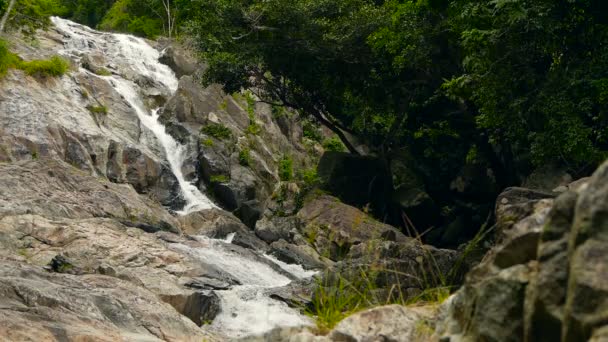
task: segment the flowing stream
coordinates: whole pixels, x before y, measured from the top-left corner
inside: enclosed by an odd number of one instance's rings
[[[51,20],[64,37],[64,48],[61,53],[78,59],[87,54],[95,53],[103,56],[112,75],[106,76],[94,75],[107,81],[135,111],[141,123],[152,132],[164,150],[164,155],[179,184],[181,194],[186,202],[185,207],[178,214],[186,214],[196,211],[216,207],[211,200],[194,185],[185,179],[182,169],[185,159],[185,148],[169,135],[158,118],[158,109],[147,109],[142,95],[143,91],[136,81],[143,79],[168,96],[177,90],[178,80],[171,69],[158,61],[160,53],[143,39],[128,35],[100,32],[64,19],[55,17]],[[228,290],[216,291],[221,301],[221,312],[207,329],[212,329],[228,337],[238,337],[246,335],[262,333],[278,326],[294,326],[310,324],[310,320],[285,304],[269,298],[267,292],[271,289],[289,284],[291,280],[270,266],[272,262],[297,278],[311,277],[315,272],[305,271],[300,265],[288,265],[268,256],[263,256],[262,261],[245,257],[227,248],[228,241],[197,237],[205,244],[206,248],[193,248],[180,244],[174,244],[173,248],[190,255],[201,262],[221,270],[240,283]]]

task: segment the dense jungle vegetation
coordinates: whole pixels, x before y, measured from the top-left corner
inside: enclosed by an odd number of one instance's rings
[[[203,82],[223,84],[228,94],[243,89],[253,89],[262,101],[295,109],[302,115],[328,127],[340,137],[350,152],[360,154],[364,144],[392,170],[394,183],[400,183],[396,161],[405,164],[423,179],[426,191],[444,208],[463,200],[492,201],[500,188],[518,184],[537,167],[550,164],[562,167],[577,176],[590,172],[605,158],[608,150],[608,2],[600,0],[231,0],[18,0],[8,18],[8,29],[20,27],[26,32],[48,25],[48,15],[58,15],[101,29],[128,32],[147,37],[170,36],[192,44],[209,65]],[[461,170],[474,170],[484,178],[490,169],[495,184],[454,198],[453,179]],[[0,0],[0,13],[4,13],[10,0]]]

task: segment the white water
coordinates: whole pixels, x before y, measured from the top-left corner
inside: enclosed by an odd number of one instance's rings
[[[185,214],[196,211],[215,207],[211,200],[206,196],[193,184],[187,181],[182,172],[182,168],[185,158],[185,148],[178,143],[166,132],[165,128],[158,120],[157,110],[149,110],[145,107],[137,86],[129,77],[139,77],[144,76],[167,93],[172,94],[177,90],[178,81],[172,70],[158,61],[160,53],[148,44],[143,39],[123,34],[115,34],[99,32],[64,19],[53,17],[52,20],[55,25],[65,36],[63,53],[68,55],[75,56],[94,52],[102,54],[113,72],[113,76],[97,76],[107,80],[123,97],[135,111],[142,124],[152,132],[163,147],[167,161],[179,184],[181,192],[186,204],[180,213]]]
[[[147,44],[145,40],[128,35],[99,32],[64,19],[52,18],[54,24],[64,36],[64,49],[62,53],[77,59],[84,54],[98,53],[104,56],[113,75],[109,76],[94,76],[105,80],[115,89],[134,110],[142,124],[153,133],[164,150],[166,158],[179,183],[181,193],[186,202],[181,214],[214,207],[212,202],[192,184],[185,179],[182,170],[186,149],[165,132],[165,128],[158,120],[157,110],[149,110],[144,103],[139,85],[133,82],[143,76],[168,95],[177,91],[178,81],[170,68],[158,62],[159,52]],[[200,242],[204,244],[205,248],[193,248],[180,244],[173,244],[172,247],[197,259],[204,264],[211,265],[242,284],[225,291],[215,291],[221,299],[221,312],[207,329],[212,329],[227,337],[238,337],[265,332],[279,326],[295,326],[311,324],[310,320],[282,302],[269,298],[268,291],[273,288],[288,285],[291,280],[271,267],[271,262],[298,278],[311,277],[315,272],[306,271],[300,266],[286,264],[270,256],[266,256],[268,263],[239,255],[226,247],[234,237],[232,233],[224,240],[215,240],[199,237]]]
[[[298,311],[288,306],[284,303],[270,298],[267,292],[272,288],[288,285],[292,280],[279,273],[267,264],[247,258],[226,249],[224,240],[214,240],[199,236],[198,240],[206,244],[206,248],[192,248],[177,243],[173,247],[200,260],[204,264],[209,264],[226,273],[242,284],[225,291],[215,291],[221,299],[221,311],[209,328],[230,337],[239,337],[263,333],[277,327],[311,325],[310,319],[301,315]],[[298,278],[312,276],[315,272],[305,271],[299,266],[288,265],[285,269]],[[278,261],[277,264],[287,265]]]

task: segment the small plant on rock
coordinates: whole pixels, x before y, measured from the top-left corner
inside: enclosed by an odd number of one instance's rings
[[[288,181],[292,180],[293,176],[293,161],[291,157],[289,156],[284,156],[279,162],[279,177],[281,181]]]
[[[228,139],[232,137],[232,134],[230,130],[224,125],[217,123],[210,123],[205,125],[201,128],[201,132],[205,134],[215,138],[219,140],[224,140]]]
[[[250,149],[248,148],[243,148],[243,149],[239,151],[239,157],[238,155],[239,163],[240,165],[245,166],[250,166],[251,164],[251,160]]]

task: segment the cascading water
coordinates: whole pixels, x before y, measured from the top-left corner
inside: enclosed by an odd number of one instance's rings
[[[216,207],[197,187],[186,180],[182,172],[182,168],[185,158],[185,149],[170,136],[158,119],[157,110],[147,110],[137,80],[145,77],[169,96],[177,90],[178,81],[171,69],[158,61],[159,52],[140,38],[127,35],[99,32],[67,20],[54,17],[52,21],[65,38],[63,53],[77,59],[87,53],[101,53],[108,62],[108,67],[112,72],[112,76],[93,76],[104,79],[114,88],[135,111],[141,123],[152,132],[164,150],[165,156],[179,184],[182,195],[186,202],[185,208],[177,214],[185,214],[199,210]],[[228,290],[216,291],[221,300],[221,312],[211,325],[207,327],[229,337],[239,337],[245,335],[262,333],[278,326],[294,326],[310,324],[310,320],[284,303],[270,299],[267,293],[269,289],[289,284],[291,280],[268,265],[274,263],[297,278],[311,277],[315,272],[305,271],[300,265],[288,265],[268,256],[257,261],[240,255],[227,249],[227,245],[231,241],[221,240],[213,240],[203,237],[198,237],[207,248],[193,248],[180,244],[172,244],[172,247],[222,271],[241,284]]]
[[[155,82],[157,86],[170,95],[177,90],[178,81],[175,75],[169,67],[158,62],[159,52],[148,44],[143,39],[123,34],[114,34],[99,32],[64,19],[53,17],[52,20],[55,25],[66,37],[64,54],[79,56],[86,53],[97,52],[102,53],[115,72],[113,76],[96,76],[106,79],[123,97],[135,111],[142,124],[153,133],[164,149],[166,158],[174,175],[178,181],[181,193],[186,203],[181,213],[186,213],[215,207],[212,201],[207,197],[194,185],[186,180],[182,172],[182,167],[185,157],[185,149],[166,132],[165,128],[158,120],[157,110],[150,111],[146,108],[134,82],[128,79],[126,73],[133,77],[143,77]]]

